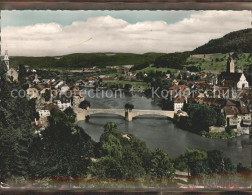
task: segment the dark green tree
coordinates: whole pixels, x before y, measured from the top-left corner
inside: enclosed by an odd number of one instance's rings
[[[86,100],[82,101],[79,105],[79,107],[83,109],[87,109],[91,107],[91,105],[89,101]]]
[[[189,116],[189,120],[193,128],[198,131],[198,130],[202,130],[207,129],[207,131],[209,127],[216,124],[217,119],[217,115],[216,111],[212,108],[206,105],[202,104],[196,104],[192,103],[194,104],[189,104],[188,108],[187,108]]]
[[[216,126],[225,126],[226,121],[225,116],[221,113],[217,113],[216,124]]]
[[[124,107],[126,108],[124,109],[130,110],[134,109],[134,105],[130,103],[126,103]]]
[[[24,80],[27,74],[27,72],[26,68],[24,64],[20,64],[18,70],[19,74],[18,75],[18,79],[20,82],[24,82]]]
[[[152,166],[151,167],[151,174],[153,177],[162,178],[171,178],[174,176],[175,172],[175,170],[171,161],[166,153],[162,150],[158,148],[153,152],[153,153],[151,161]]]

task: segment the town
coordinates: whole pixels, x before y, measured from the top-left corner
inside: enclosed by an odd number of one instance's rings
[[[85,102],[85,95],[82,91],[83,88],[89,88],[94,90],[105,89],[118,89],[134,93],[143,93],[149,89],[147,88],[155,85],[148,83],[148,78],[152,77],[156,74],[158,79],[169,84],[161,88],[162,91],[156,94],[158,98],[162,99],[165,103],[165,110],[174,111],[174,120],[178,123],[183,123],[188,116],[185,108],[191,103],[203,104],[213,108],[216,112],[225,117],[224,123],[210,126],[208,130],[211,133],[218,133],[225,132],[228,126],[238,135],[249,134],[251,125],[251,100],[252,94],[247,80],[243,73],[243,67],[235,67],[235,62],[229,52],[226,56],[226,71],[221,72],[215,71],[210,71],[194,72],[187,70],[175,70],[175,75],[168,70],[167,72],[158,72],[143,73],[134,71],[134,65],[106,66],[107,70],[112,70],[113,74],[107,75],[86,76],[100,71],[99,67],[85,68],[79,72],[83,75],[83,79],[76,80],[75,82],[68,83],[66,76],[54,75],[56,76],[48,78],[44,75],[39,75],[36,69],[31,69],[26,65],[20,65],[17,70],[11,67],[8,54],[8,50],[6,50],[3,60],[7,66],[8,71],[9,82],[17,82],[21,79],[27,84],[26,91],[26,97],[29,99],[36,99],[36,110],[38,114],[32,123],[37,126],[40,131],[46,128],[48,124],[47,118],[52,110],[57,109],[63,111],[69,107],[78,108],[81,102]],[[67,77],[71,77],[75,71],[68,71]],[[134,85],[135,83],[140,84],[145,83],[145,85]],[[196,57],[204,57],[199,55]]]
[[[66,11],[8,11],[2,10],[1,14],[3,21],[1,28],[0,95],[0,188],[12,189],[14,187],[25,189],[55,189],[106,190],[114,189],[155,190],[162,193],[163,189],[187,189],[220,187],[231,188],[238,186],[251,187],[251,117],[252,56],[250,44],[252,28],[247,18],[251,16],[249,11],[220,11],[189,11],[174,12],[164,11],[85,11],[78,12]],[[238,25],[225,25],[234,18]]]

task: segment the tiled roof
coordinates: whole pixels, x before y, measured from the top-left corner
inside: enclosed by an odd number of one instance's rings
[[[184,97],[177,97],[175,98],[174,99],[174,103],[182,103],[186,100],[185,99]]]
[[[239,107],[233,106],[225,106],[224,109],[225,114],[228,115],[237,115],[241,113],[239,109],[237,108]]]
[[[242,74],[243,73],[233,73],[223,72],[220,74],[220,78],[222,79],[226,79],[225,80],[226,83],[227,81],[231,83],[237,83],[239,81]]]
[[[59,107],[56,105],[52,103],[46,105],[41,109],[44,110],[49,110],[51,112],[53,110],[59,110]]]

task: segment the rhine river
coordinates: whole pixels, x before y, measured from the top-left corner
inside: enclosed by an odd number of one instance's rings
[[[226,139],[212,139],[206,138],[179,128],[169,119],[159,116],[153,116],[149,115],[137,117],[130,122],[125,121],[121,116],[104,114],[91,115],[89,122],[81,121],[77,124],[84,128],[86,132],[91,136],[93,140],[98,141],[104,129],[104,125],[108,122],[116,122],[119,130],[126,133],[132,134],[145,141],[148,147],[153,150],[158,147],[163,148],[168,153],[169,157],[173,158],[185,152],[186,148],[197,148],[207,150],[212,150],[216,149],[224,152],[224,156],[231,158],[234,164],[241,162],[243,165],[250,166],[251,160],[251,142],[248,135],[244,135],[236,138]],[[151,99],[140,95],[130,96],[125,95],[121,98],[113,96],[112,98],[100,97],[102,96],[101,92],[96,94],[97,97],[89,97],[94,95],[90,90],[90,96],[85,98],[91,103],[91,108],[102,108],[106,109],[111,108],[124,108],[125,103],[131,102],[136,109],[157,110],[161,110],[160,106]]]

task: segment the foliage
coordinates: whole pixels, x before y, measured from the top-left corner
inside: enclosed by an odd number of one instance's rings
[[[130,103],[126,103],[125,105],[125,109],[131,110],[134,109],[134,105]]]
[[[56,59],[53,57],[12,57],[10,60],[10,64],[16,68],[19,64],[26,64],[33,68],[40,68],[63,69],[69,69],[71,64],[71,68],[79,69],[97,66],[100,68],[105,68],[105,66],[114,66],[130,64],[134,64],[153,63],[157,57],[158,57],[164,54],[160,53],[147,53],[143,54],[121,53],[114,53],[114,55],[108,55],[105,53],[78,53],[74,54],[64,55],[61,59]]]
[[[207,129],[211,126],[216,124],[217,119],[217,115],[216,111],[212,108],[204,104],[197,104],[191,103],[193,104],[189,104],[188,109],[189,118],[188,119],[188,124],[192,126],[196,131]]]
[[[91,107],[91,105],[89,101],[87,100],[82,101],[79,105],[79,108],[86,109],[90,107]]]
[[[72,108],[70,107],[69,107],[65,109],[64,112],[67,116],[69,121],[72,123],[74,123],[76,118],[76,114]]]
[[[190,52],[184,52],[178,53],[178,52],[176,53],[172,53],[166,54],[157,58],[156,59],[154,63],[155,67],[163,67],[174,68],[181,69],[183,64],[185,64],[187,59],[190,55]]]
[[[158,178],[170,178],[174,176],[175,172],[175,170],[171,161],[166,153],[162,150],[158,148],[159,149],[156,149],[152,156],[151,161],[152,166],[151,167],[151,175]]]
[[[145,63],[136,65],[131,68],[130,71],[141,70],[148,67],[149,65],[146,61]]]
[[[127,83],[127,84],[124,85],[124,89],[126,92],[130,92],[131,88],[132,90],[132,85]]]
[[[70,110],[68,110],[66,114],[60,111],[54,111],[48,119],[50,125],[42,133],[42,140],[39,136],[33,143],[32,146],[32,150],[31,157],[32,155],[31,168],[31,174],[33,177],[37,177],[41,178],[46,177],[71,177],[84,176],[88,174],[88,168],[91,163],[90,157],[93,156],[93,152],[94,144],[90,137],[86,134],[82,128],[73,125],[72,120],[72,116],[69,116]]]
[[[33,139],[35,130],[30,124],[30,120],[34,120],[34,110],[31,103],[25,98],[15,97],[14,99],[11,95],[12,89],[21,90],[20,85],[10,83],[5,80],[1,80],[0,85],[0,95],[1,99],[0,104],[0,180],[3,181],[10,177],[23,177],[27,178],[29,176],[30,148],[31,143]]]
[[[221,113],[217,113],[216,124],[216,126],[225,126],[226,121],[225,116]]]
[[[26,68],[24,64],[20,64],[18,68],[18,79],[20,82],[24,82],[24,80],[27,74],[27,72]]]
[[[127,179],[142,178],[148,176],[159,178],[173,178],[175,170],[172,163],[165,152],[159,149],[153,152],[152,152],[147,148],[145,143],[132,135],[125,137],[118,131],[115,123],[112,122],[105,125],[104,132],[101,137],[98,145],[99,155],[99,161],[94,163],[90,168],[90,172],[91,172],[93,176],[122,179],[122,178]]]
[[[7,71],[7,67],[4,61],[0,61],[0,81],[3,80],[5,80],[6,82],[7,78],[7,74],[6,76]]]
[[[235,137],[236,135],[235,131],[233,129],[229,132],[225,131],[221,132],[210,132],[202,131],[201,134],[202,135],[208,138],[219,139],[223,139]]]
[[[236,168],[237,172],[240,173],[251,173],[251,168],[246,167],[241,164],[243,163],[238,163],[237,167]]]
[[[221,38],[217,39],[210,40],[209,42],[204,45],[197,48],[192,52],[199,54],[219,53],[239,52],[247,52],[247,53],[251,52],[251,44],[250,46],[251,40],[251,34],[252,30],[250,27],[249,29],[241,30],[233,32],[230,33]]]
[[[229,158],[224,157],[223,153],[222,152],[217,150],[207,151],[207,152],[202,150],[196,149],[187,149],[185,154],[183,154],[174,159],[173,161],[175,164],[175,168],[181,168],[178,170],[185,171],[186,169],[185,165],[187,165],[187,168],[191,176],[201,175],[218,174],[227,173],[231,173],[235,171],[235,170],[234,166]]]

